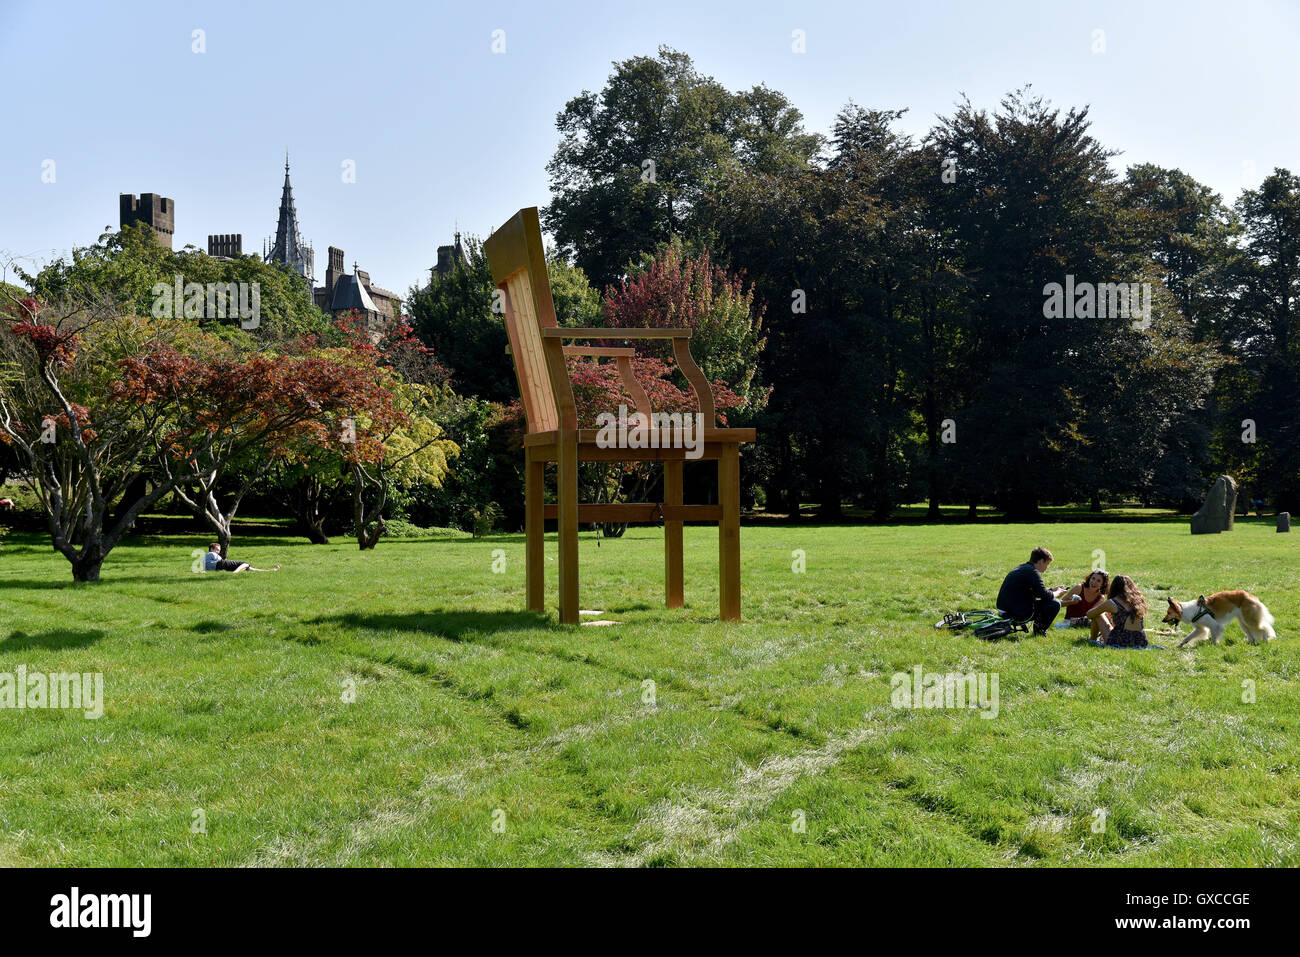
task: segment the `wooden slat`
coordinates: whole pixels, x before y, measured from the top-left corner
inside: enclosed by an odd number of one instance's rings
[[[530,432],[552,431],[558,427],[558,414],[554,391],[544,355],[544,345],[541,338],[531,282],[527,270],[520,270],[508,278],[504,284],[507,299],[506,326],[515,360],[516,372]]]
[[[688,380],[695,397],[706,428],[716,427],[716,418],[714,400],[710,384],[693,359],[687,340],[682,339],[674,339],[672,344],[675,358],[679,367]]]
[[[521,210],[485,241],[484,248],[494,280],[505,293],[506,325],[530,432],[547,431],[561,426],[577,427],[571,387],[561,347],[557,341],[542,338],[542,330],[556,327],[557,323],[547,272],[545,250],[536,206]]]
[[[720,618],[725,621],[739,621],[741,617],[740,570],[739,479],[739,458],[737,445],[729,445],[724,450],[718,466],[718,492],[722,515],[719,530]]]
[[[563,346],[565,356],[611,357],[632,357],[636,356],[636,350],[631,347],[574,346]],[[507,344],[504,349],[504,355],[513,356],[512,347]]]
[[[619,357],[616,361],[618,371],[624,387],[631,399],[635,410],[649,419],[652,413],[648,396],[635,377],[630,358],[626,357]]]
[[[528,610],[540,612],[545,609],[544,586],[545,573],[544,502],[544,478],[545,460],[534,455],[530,450],[525,450],[525,521],[526,543],[526,606]]]
[[[559,327],[542,329],[542,337],[560,339],[570,338],[593,339],[609,339],[613,340],[626,339],[689,338],[693,331],[688,328],[607,328],[585,327]]]
[[[572,346],[563,346],[564,356],[614,357],[630,358],[636,356],[636,350],[631,347]]]
[[[676,519],[675,514],[683,505],[683,462],[664,462],[665,560],[665,595],[667,608],[680,608],[684,606],[683,531],[682,522]]]
[[[557,512],[559,548],[559,616],[561,624],[575,624],[579,621],[578,586],[578,521],[578,467],[576,433],[567,430],[560,438],[557,488],[558,508]]]

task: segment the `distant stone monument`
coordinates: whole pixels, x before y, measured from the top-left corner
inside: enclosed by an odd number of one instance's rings
[[[1277,533],[1289,533],[1291,529],[1291,516],[1289,512],[1282,511],[1278,514],[1277,521]]]
[[[1221,475],[1215,482],[1202,506],[1191,518],[1191,534],[1219,533],[1233,530],[1234,524],[1237,487],[1235,480],[1227,475]]]

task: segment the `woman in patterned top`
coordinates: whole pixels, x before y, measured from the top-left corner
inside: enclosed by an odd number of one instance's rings
[[[1085,615],[1091,622],[1093,638],[1106,645],[1118,647],[1143,648],[1148,645],[1143,623],[1147,608],[1146,600],[1131,578],[1125,575],[1117,575],[1112,582],[1106,600],[1093,607]],[[1106,621],[1106,613],[1110,614],[1110,621]]]

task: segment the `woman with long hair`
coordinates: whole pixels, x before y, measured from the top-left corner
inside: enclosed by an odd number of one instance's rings
[[[1103,570],[1094,570],[1084,580],[1082,584],[1074,586],[1061,600],[1066,609],[1066,619],[1064,624],[1071,627],[1088,625],[1088,620],[1085,616],[1089,610],[1104,601],[1110,584],[1109,575]]]
[[[1088,610],[1086,617],[1090,620],[1093,638],[1103,644],[1118,647],[1145,648],[1148,644],[1143,624],[1147,608],[1146,600],[1131,578],[1125,575],[1116,575],[1110,585],[1106,600]]]

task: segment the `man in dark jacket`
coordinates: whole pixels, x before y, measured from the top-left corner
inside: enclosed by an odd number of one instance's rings
[[[1066,589],[1060,588],[1049,590],[1045,587],[1042,576],[1053,561],[1053,554],[1042,546],[1032,549],[1029,562],[1018,566],[1006,575],[997,598],[997,608],[1014,620],[1022,621],[1032,617],[1034,621],[1034,635],[1044,634],[1051,626],[1062,606],[1058,596]]]

